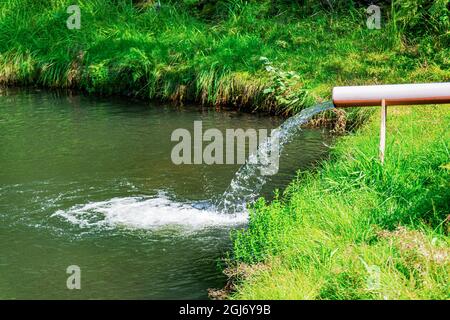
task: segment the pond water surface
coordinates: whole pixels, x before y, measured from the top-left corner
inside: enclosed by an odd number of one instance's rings
[[[207,288],[221,288],[226,280],[218,266],[218,261],[231,246],[229,234],[232,229],[245,227],[247,216],[246,212],[231,214],[214,212],[210,202],[222,196],[240,165],[174,165],[171,160],[171,151],[175,144],[170,138],[173,131],[179,127],[193,131],[193,121],[203,120],[203,129],[216,128],[224,132],[229,128],[275,128],[283,122],[281,118],[227,111],[219,112],[195,106],[176,107],[121,98],[104,98],[39,91],[4,90],[0,91],[0,299],[38,299],[119,298],[123,299],[182,298],[198,299],[207,298]],[[330,135],[324,130],[305,129],[284,149],[280,162],[280,170],[264,187],[260,195],[270,198],[275,188],[284,188],[295,175],[296,170],[306,168],[327,154]],[[81,268],[81,290],[67,290],[67,266],[76,265]]]

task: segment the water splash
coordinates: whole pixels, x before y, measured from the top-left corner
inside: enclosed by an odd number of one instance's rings
[[[252,154],[247,161],[237,172],[229,186],[220,199],[216,200],[215,205],[218,211],[230,213],[243,212],[246,210],[246,206],[254,201],[260,194],[261,189],[271,176],[262,174],[269,160],[270,153],[274,148],[274,144],[278,143],[277,151],[279,156],[283,149],[284,145],[291,141],[295,134],[301,130],[300,126],[304,124],[314,116],[319,113],[334,108],[333,102],[325,102],[303,110],[298,114],[288,119],[273,132],[271,136],[260,144],[256,153]]]
[[[77,225],[81,228],[86,229],[104,229],[119,227],[134,229],[159,229],[171,226],[194,230],[198,230],[211,227],[238,225],[246,222],[247,216],[245,212],[227,215],[216,212],[212,208],[202,204],[196,205],[178,202],[171,200],[162,193],[155,197],[136,197],[114,198],[106,201],[94,202],[82,205],[77,205],[65,210],[58,210],[51,217],[60,217],[72,224]]]
[[[267,170],[267,164],[273,156],[272,152],[275,144],[278,155],[282,152],[284,145],[291,141],[300,130],[300,126],[305,123],[317,113],[333,108],[331,101],[304,110],[298,114],[288,119],[273,132],[271,136],[259,145],[257,151],[248,158],[246,163],[239,169],[222,197],[211,204],[209,201],[204,203],[182,203],[171,200],[163,192],[154,197],[136,197],[114,198],[106,201],[92,202],[82,205],[76,205],[68,209],[56,211],[51,217],[59,217],[83,229],[114,228],[118,226],[133,229],[163,229],[169,226],[175,226],[191,230],[199,230],[211,227],[229,225],[239,225],[247,222],[248,214],[246,208],[248,204],[253,202],[260,194],[261,189],[271,176],[262,174]]]

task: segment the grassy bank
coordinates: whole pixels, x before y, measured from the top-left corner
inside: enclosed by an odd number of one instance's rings
[[[85,91],[106,94],[120,94],[179,102],[194,101],[217,107],[230,106],[237,108],[288,114],[294,113],[316,101],[330,98],[331,87],[336,85],[396,82],[445,81],[450,79],[448,14],[445,10],[445,0],[398,1],[395,6],[383,5],[382,30],[369,30],[366,26],[366,5],[357,6],[360,1],[162,1],[161,7],[155,7],[155,1],[99,0],[53,0],[49,1],[10,0],[0,3],[0,83],[11,85],[32,85],[63,88],[77,88]],[[75,2],[81,9],[81,29],[67,29],[66,21],[70,15],[65,10]]]
[[[276,201],[267,204],[261,199],[252,209],[248,229],[234,233],[234,267],[227,270],[237,286],[232,298],[257,299],[450,299],[450,293],[450,179],[450,105],[440,106],[390,108],[388,119],[387,158],[384,168],[378,161],[379,115],[375,114],[370,122],[355,134],[342,138],[333,149],[331,159],[314,173],[300,173],[298,177]]]
[[[127,95],[150,99],[169,100],[178,103],[193,101],[218,108],[225,107],[290,115],[317,101],[329,99],[332,87],[338,85],[446,81],[450,81],[450,44],[448,0],[417,0],[383,1],[381,30],[370,30],[366,25],[366,1],[239,1],[163,1],[160,7],[153,1],[101,0],[9,0],[0,2],[0,84],[80,89],[91,93]],[[267,204],[261,199],[252,209],[248,228],[234,234],[233,266],[228,271],[235,287],[233,298],[269,299],[274,298],[337,299],[380,298],[450,298],[449,225],[450,203],[449,182],[449,107],[390,108],[387,160],[383,168],[377,160],[378,126],[377,115],[362,129],[355,134],[342,138],[332,151],[331,159],[315,172],[302,173],[277,200]],[[75,2],[81,9],[81,29],[67,29],[67,8]],[[370,116],[369,108],[347,113],[348,124],[362,122]],[[341,117],[330,112],[326,117]]]

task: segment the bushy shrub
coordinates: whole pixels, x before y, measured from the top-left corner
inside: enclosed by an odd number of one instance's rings
[[[419,36],[435,34],[443,34],[449,31],[449,20],[450,16],[449,9],[449,0],[396,0],[393,4],[393,18],[401,31],[411,34]]]

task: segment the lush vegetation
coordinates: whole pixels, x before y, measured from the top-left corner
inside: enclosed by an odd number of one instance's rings
[[[366,27],[368,1],[334,0],[268,0],[254,1],[232,0],[137,1],[125,0],[8,0],[0,2],[0,84],[80,89],[92,93],[128,95],[152,99],[170,100],[179,103],[194,101],[217,107],[232,107],[259,111],[292,114],[317,101],[329,99],[332,87],[336,85],[438,81],[450,81],[450,42],[448,0],[408,0],[380,1],[382,15],[381,30],[372,30]],[[440,107],[390,109],[387,161],[383,168],[377,159],[377,116],[356,134],[341,138],[330,157],[315,173],[301,173],[285,192],[270,204],[260,200],[252,209],[248,229],[235,233],[230,274],[236,287],[233,298],[314,298],[318,299],[389,298],[450,298],[449,225],[450,202],[449,183],[449,109]],[[81,30],[66,28],[67,8],[75,3],[81,8]],[[349,123],[361,122],[371,115],[359,110],[346,113]],[[327,114],[346,122],[342,113]]]
[[[333,85],[390,82],[442,81],[450,79],[449,22],[446,0],[397,1],[391,6],[388,1],[382,1],[382,30],[369,30],[366,26],[366,1],[331,0],[323,1],[290,1],[276,0],[254,1],[233,0],[145,1],[115,0],[50,0],[46,1],[8,0],[0,3],[0,83],[82,89],[86,91],[107,94],[122,94],[180,102],[197,101],[218,107],[229,106],[290,114],[317,100],[328,99]],[[66,9],[75,2],[81,8],[81,29],[68,29],[65,24],[70,15]],[[277,73],[266,71],[269,63]],[[283,82],[292,71],[296,76]]]
[[[450,299],[450,293],[450,176],[450,111],[448,106],[390,108],[388,121],[387,160],[383,167],[378,159],[379,116],[375,115],[371,121],[356,133],[340,139],[333,151],[330,159],[315,173],[299,173],[298,177],[277,200],[267,204],[262,198],[252,209],[248,229],[234,233],[234,260],[241,263],[228,271],[235,277],[237,288],[233,298],[258,299]]]

